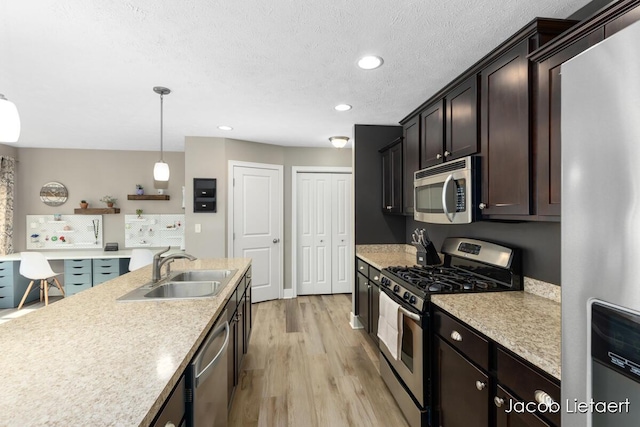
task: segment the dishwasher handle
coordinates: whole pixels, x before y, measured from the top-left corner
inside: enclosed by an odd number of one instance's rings
[[[230,330],[228,321],[225,321],[225,323],[213,331],[209,337],[206,344],[205,344],[200,352],[195,356],[194,363],[196,368],[195,377],[195,388],[210,375],[220,358],[224,353],[228,346],[230,334]],[[217,354],[208,364],[208,365],[198,372],[203,357],[207,348],[224,330],[226,334],[224,342]]]

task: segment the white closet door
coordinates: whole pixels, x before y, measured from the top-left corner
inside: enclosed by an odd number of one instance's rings
[[[332,174],[332,242],[331,259],[332,282],[331,293],[351,293],[353,281],[353,262],[354,256],[351,241],[352,220],[353,216],[351,211],[352,187],[352,174]]]
[[[298,199],[298,250],[297,259],[299,260],[297,293],[301,295],[312,294],[328,294],[332,292],[331,285],[331,278],[332,219],[331,212],[332,200],[331,196],[332,184],[331,174],[315,173],[299,173],[297,177]]]

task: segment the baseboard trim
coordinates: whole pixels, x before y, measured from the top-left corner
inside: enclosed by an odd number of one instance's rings
[[[293,290],[294,289],[284,289],[283,295],[283,299],[291,299],[295,297]]]
[[[352,329],[363,329],[363,325],[360,323],[359,318],[359,317],[352,312],[350,314],[350,325]]]

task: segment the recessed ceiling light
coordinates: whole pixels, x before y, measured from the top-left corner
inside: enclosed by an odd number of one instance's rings
[[[218,129],[226,131],[230,131],[234,129],[233,128],[229,126],[221,125],[222,126],[218,126]]]
[[[358,66],[363,69],[368,70],[374,69],[380,67],[383,63],[384,62],[382,58],[377,56],[365,56],[358,61]]]
[[[345,104],[340,104],[333,107],[338,111],[347,111],[351,109],[352,107],[351,105]]]

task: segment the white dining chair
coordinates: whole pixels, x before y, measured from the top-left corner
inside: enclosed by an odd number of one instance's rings
[[[42,301],[44,296],[45,305],[48,305],[48,290],[49,286],[55,285],[61,292],[63,296],[66,295],[56,276],[61,274],[53,271],[48,261],[42,253],[36,252],[21,252],[21,261],[19,271],[21,275],[31,280],[17,309],[21,309],[36,280],[40,280],[40,301]]]
[[[151,250],[147,249],[132,249],[131,256],[129,264],[129,271],[133,271],[148,265],[152,263],[154,254]]]

